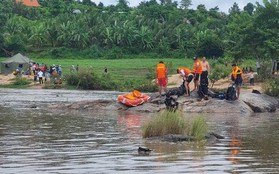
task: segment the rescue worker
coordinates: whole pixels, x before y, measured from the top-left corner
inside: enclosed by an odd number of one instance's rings
[[[232,73],[231,78],[235,85],[237,93],[237,99],[239,98],[240,94],[240,89],[242,85],[243,78],[242,76],[243,72],[242,71],[236,64],[232,64]]]
[[[178,68],[177,71],[183,79],[183,81],[185,88],[185,92],[186,96],[190,96],[190,89],[189,84],[192,80],[194,78],[194,74],[193,73],[190,69],[186,68]]]
[[[158,89],[159,95],[161,98],[162,94],[162,91],[163,89],[166,94],[167,92],[167,69],[163,61],[160,61],[156,68],[156,82],[158,85]]]
[[[195,56],[193,60],[194,60],[194,70],[193,68],[194,76],[194,90],[198,91],[199,85],[199,79],[202,72],[202,65],[200,59],[198,59],[198,56]]]

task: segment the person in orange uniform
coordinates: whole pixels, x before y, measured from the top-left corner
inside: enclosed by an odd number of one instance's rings
[[[195,56],[193,60],[194,60],[194,70],[193,68],[194,76],[194,90],[196,90],[197,92],[199,85],[199,79],[202,72],[202,65],[200,59],[198,59],[198,56]]]
[[[167,69],[163,61],[160,61],[156,68],[156,82],[158,85],[158,89],[160,97],[162,96],[162,91],[163,89],[166,94],[167,92]]]
[[[181,74],[179,75],[183,77],[183,84],[184,82],[186,96],[190,96],[190,89],[189,84],[192,80],[194,76],[194,75],[190,69],[186,68],[178,68],[177,71],[177,73]]]
[[[231,78],[234,83],[236,87],[237,94],[237,98],[239,98],[240,94],[240,89],[242,85],[243,78],[242,76],[243,72],[242,71],[236,64],[232,64],[232,73]]]

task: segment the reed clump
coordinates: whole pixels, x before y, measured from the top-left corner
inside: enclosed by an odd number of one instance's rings
[[[195,139],[200,140],[204,138],[207,133],[207,127],[206,120],[203,116],[199,116],[195,117],[191,120],[183,115],[181,111],[172,112],[165,110],[167,111],[160,112],[148,119],[143,126],[143,136],[144,138],[153,137],[158,137],[170,134],[178,134],[188,136],[193,136]]]

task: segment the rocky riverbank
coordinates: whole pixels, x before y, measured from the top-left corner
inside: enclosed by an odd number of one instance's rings
[[[55,90],[33,89],[0,89],[0,107],[7,107],[17,109],[46,109],[49,111],[64,111],[70,112],[75,110],[82,111],[92,111],[96,112],[111,111],[123,111],[147,113],[154,113],[165,109],[164,101],[164,97],[157,99],[155,94],[150,94],[151,100],[143,104],[136,107],[127,107],[121,104],[116,101],[117,97],[122,92],[106,91],[101,91]],[[234,113],[244,115],[250,115],[255,112],[275,112],[279,105],[278,99],[262,94],[257,94],[246,91],[243,91],[239,100],[233,101],[222,100],[213,98],[209,98],[209,100],[205,100],[199,101],[194,91],[190,97],[181,96],[176,100],[179,104],[179,109],[187,113],[220,113],[218,114]]]

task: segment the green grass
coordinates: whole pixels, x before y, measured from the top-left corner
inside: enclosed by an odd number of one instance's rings
[[[56,65],[61,65],[63,69],[63,73],[69,73],[71,65],[79,65],[79,69],[86,68],[91,68],[97,73],[102,73],[106,66],[110,75],[116,79],[121,80],[125,79],[138,80],[144,79],[149,72],[153,73],[155,78],[155,68],[159,61],[164,61],[169,69],[169,74],[175,74],[178,67],[187,67],[192,69],[193,65],[193,59],[177,59],[163,58],[159,59],[157,58],[153,59],[151,58],[147,58],[139,59],[141,58],[133,59],[116,59],[112,60],[108,59],[60,59],[46,58],[42,59],[38,58],[30,58],[37,62],[45,64],[48,66],[55,64]],[[251,60],[247,60],[243,65],[254,65]],[[0,61],[7,59],[2,57]]]
[[[175,69],[180,66],[185,66],[192,67],[193,63],[191,59],[119,59],[115,60],[93,59],[39,59],[34,59],[34,61],[41,63],[47,64],[49,66],[53,64],[57,64],[62,66],[65,73],[68,73],[71,65],[79,65],[79,69],[84,68],[91,68],[97,72],[98,72],[102,73],[105,67],[107,67],[109,73],[118,78],[122,79],[124,74],[125,78],[143,77],[147,72],[146,70],[149,68],[155,71],[155,68],[159,61],[163,61],[168,65],[172,64],[171,65],[170,70],[171,72]]]
[[[203,139],[207,133],[207,126],[205,118],[201,116],[194,117],[192,121],[183,115],[181,111],[171,112],[167,111],[163,111],[163,112],[158,113],[152,117],[148,120],[146,122],[143,126],[143,136],[144,138],[151,137],[156,137],[165,135],[170,134],[177,134],[191,136],[195,137],[198,141]]]
[[[110,77],[120,86],[125,88],[121,90],[132,90],[128,88],[136,88],[141,86],[149,82],[145,81],[148,79],[150,81],[155,78],[155,68],[159,61],[164,61],[169,69],[169,74],[175,74],[177,68],[181,66],[188,67],[192,67],[194,62],[190,59],[146,59],[148,58],[142,59],[115,59],[113,60],[107,59],[60,59],[46,58],[42,59],[38,58],[30,58],[36,62],[46,64],[48,67],[53,64],[57,65],[61,65],[63,70],[63,74],[69,74],[71,65],[79,65],[79,70],[84,69],[92,69],[95,73],[100,75],[103,74],[104,68],[107,67]],[[2,57],[0,60],[5,60]]]
[[[119,84],[119,86],[124,86],[127,90],[129,87],[134,88],[140,86],[147,83],[146,80],[147,79],[150,81],[155,78],[155,68],[159,61],[164,61],[166,64],[169,71],[168,75],[176,74],[176,69],[179,67],[187,67],[192,69],[193,65],[193,61],[191,58],[187,59],[183,58],[179,59],[171,58],[145,58],[123,59],[71,59],[59,58],[55,59],[51,58],[43,58],[29,57],[36,62],[46,64],[48,67],[53,64],[57,65],[61,65],[63,69],[63,74],[69,74],[71,65],[79,65],[79,69],[89,69],[87,68],[93,69],[94,72],[99,75],[103,73],[105,67],[107,67],[109,75],[115,82]],[[244,64],[253,64],[254,61],[247,60]],[[0,61],[7,59],[2,57]],[[229,70],[232,67],[228,66]],[[209,60],[209,63],[213,61]]]

